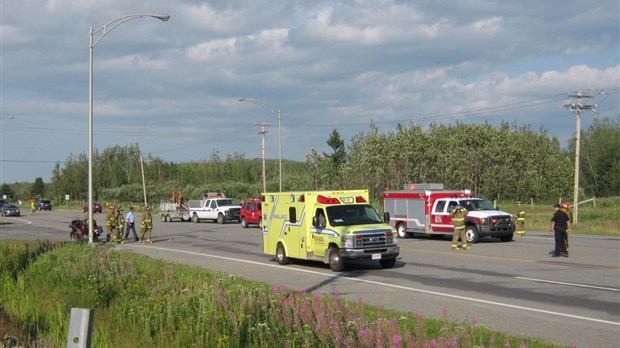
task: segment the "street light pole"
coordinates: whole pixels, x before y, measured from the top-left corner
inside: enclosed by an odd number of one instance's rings
[[[89,121],[88,166],[88,220],[89,244],[93,244],[93,211],[92,207],[93,203],[92,191],[93,191],[92,169],[93,165],[92,161],[93,145],[93,49],[109,32],[118,26],[130,20],[145,17],[151,17],[156,18],[162,21],[168,21],[170,16],[166,14],[135,14],[117,18],[107,23],[103,26],[95,31],[90,26],[89,35]],[[94,36],[99,33],[102,34],[95,40]]]
[[[263,192],[267,192],[266,179],[266,171],[265,162],[266,156],[265,139],[265,135],[268,131],[264,128],[272,125],[268,124],[263,123],[261,124],[256,124],[256,126],[260,126],[261,128],[259,132],[261,136],[262,152],[262,172],[263,188]]]
[[[281,109],[276,110],[268,104],[262,101],[256,99],[246,98],[239,98],[237,101],[242,102],[246,101],[251,102],[265,109],[271,113],[275,116],[277,110],[278,128],[279,154],[279,191],[282,192],[283,188],[282,165],[282,147],[281,124]]]

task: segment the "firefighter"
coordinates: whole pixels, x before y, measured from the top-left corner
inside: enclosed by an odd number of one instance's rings
[[[561,210],[567,214],[571,223],[573,222],[573,218],[572,213],[569,209],[570,207],[568,203],[565,202],[561,204]],[[566,232],[564,242],[565,247],[566,251],[566,256],[568,256],[569,248],[568,236],[570,233],[570,227]]]
[[[119,208],[115,216],[116,231],[116,235],[115,240],[121,244],[124,244],[125,242],[123,238],[123,235],[125,223],[125,218],[123,214],[123,208]]]
[[[35,215],[36,213],[36,203],[34,199],[32,199],[30,200],[31,206],[31,215]]]
[[[516,234],[519,236],[525,236],[525,216],[526,214],[525,209],[522,202],[517,200],[516,205]]]
[[[451,248],[453,250],[457,250],[461,249],[466,250],[470,250],[471,248],[467,243],[465,231],[465,218],[468,213],[467,209],[459,205],[455,205],[451,211],[451,215],[454,227],[454,230]],[[461,242],[461,246],[457,245],[460,237]]]
[[[152,224],[152,218],[151,214],[150,209],[149,207],[145,207],[145,212],[142,217],[141,225],[141,229],[140,242],[141,244],[145,242],[144,238],[146,234],[146,243],[151,244],[152,244],[151,237],[151,233],[153,225]]]
[[[114,205],[110,205],[106,219],[106,229],[107,227],[106,241],[110,241],[113,237],[115,241],[116,239],[116,224],[115,220],[116,216],[115,211],[115,207]]]

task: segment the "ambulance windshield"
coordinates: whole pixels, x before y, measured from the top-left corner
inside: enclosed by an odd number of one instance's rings
[[[327,211],[328,219],[331,226],[344,226],[366,224],[382,223],[382,220],[377,212],[371,205],[363,204],[357,204],[355,205],[342,205],[328,206]]]

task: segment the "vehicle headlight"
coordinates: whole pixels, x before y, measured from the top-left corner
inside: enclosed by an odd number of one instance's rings
[[[480,224],[485,225],[488,223],[487,218],[481,218],[480,220]]]
[[[354,246],[354,240],[353,236],[342,236],[341,239],[341,241],[343,248],[353,248]]]

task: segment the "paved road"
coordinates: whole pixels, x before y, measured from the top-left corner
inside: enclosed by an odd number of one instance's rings
[[[446,311],[451,319],[471,322],[475,317],[479,324],[513,334],[540,338],[562,344],[575,344],[579,347],[617,347],[620,340],[620,238],[571,236],[570,258],[549,258],[548,253],[553,247],[553,240],[547,233],[531,233],[507,244],[486,238],[467,252],[449,251],[450,241],[419,238],[401,240],[401,254],[394,269],[384,270],[376,263],[357,263],[344,273],[332,273],[326,265],[314,262],[299,262],[286,266],[279,266],[272,257],[262,254],[262,235],[258,227],[244,229],[235,223],[226,224],[179,222],[165,223],[155,220],[154,243],[150,247],[131,242],[117,248],[151,256],[217,270],[255,280],[324,293],[338,293],[391,309],[421,313],[427,317],[442,317]],[[13,225],[0,227],[0,239],[43,239],[68,240],[68,223],[73,216],[80,216],[80,212],[52,211],[15,219]],[[96,214],[95,219],[104,220],[103,215]]]

